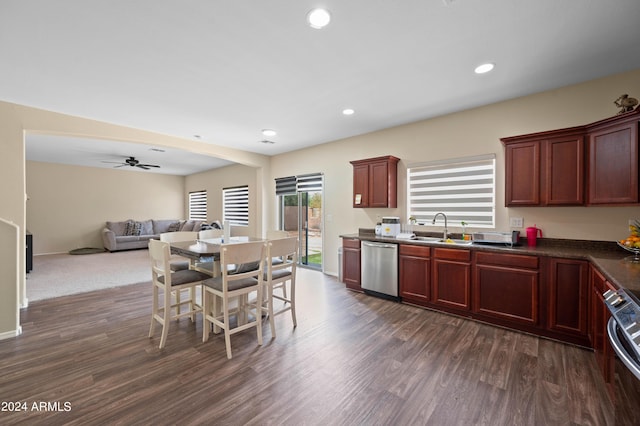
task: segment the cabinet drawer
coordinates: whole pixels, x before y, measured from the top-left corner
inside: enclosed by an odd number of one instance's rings
[[[434,248],[434,257],[438,259],[458,261],[465,262],[469,262],[471,258],[471,254],[470,250],[451,249],[443,248]]]
[[[502,266],[506,266],[531,269],[538,269],[539,264],[539,260],[537,256],[533,256],[509,254],[503,254],[483,252],[476,252],[476,263],[481,264],[486,264]]]
[[[399,255],[413,256],[429,258],[431,254],[431,249],[430,247],[410,245],[404,244],[400,244],[399,251]]]
[[[359,239],[351,238],[343,238],[343,247],[348,248],[360,249],[360,241]]]

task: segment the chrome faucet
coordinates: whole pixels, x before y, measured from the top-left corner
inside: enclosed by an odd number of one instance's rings
[[[442,215],[444,219],[445,223],[445,226],[443,234],[443,239],[445,239],[445,241],[448,237],[447,221],[447,217],[444,213],[440,212],[435,214],[433,219],[432,224],[435,224],[436,220],[436,218],[440,215]]]

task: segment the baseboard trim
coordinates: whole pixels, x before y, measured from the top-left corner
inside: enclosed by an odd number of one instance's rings
[[[23,327],[19,326],[16,330],[8,331],[9,332],[0,333],[0,340],[5,340],[10,338],[14,338],[22,334],[22,328]]]

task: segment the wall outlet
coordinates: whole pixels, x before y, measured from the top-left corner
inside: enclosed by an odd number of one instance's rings
[[[522,228],[523,226],[523,218],[519,217],[511,217],[510,220],[510,227],[515,228]]]

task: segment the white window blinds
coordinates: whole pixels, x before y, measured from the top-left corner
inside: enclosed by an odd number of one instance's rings
[[[240,225],[247,226],[249,221],[249,190],[248,186],[239,186],[241,187],[225,188],[223,190],[223,220],[228,221],[233,225]]]
[[[495,227],[495,155],[466,158],[408,166],[408,206],[409,216],[413,216],[417,222],[430,225],[435,214],[441,211],[447,215],[449,225],[459,226],[462,220],[472,227],[480,227],[491,228]]]
[[[189,220],[198,220],[207,221],[207,192],[205,189],[200,191],[194,191],[189,193]]]

